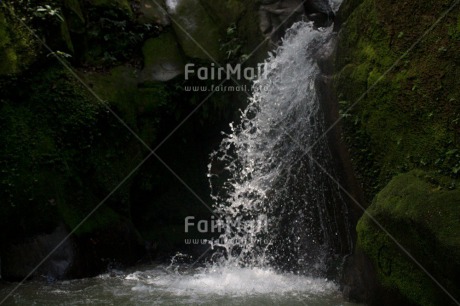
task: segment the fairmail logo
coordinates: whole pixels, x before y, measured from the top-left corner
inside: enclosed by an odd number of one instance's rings
[[[191,231],[201,233],[203,234],[208,233],[220,233],[236,231],[241,232],[262,232],[268,230],[268,219],[266,215],[260,215],[254,220],[244,220],[241,218],[233,219],[229,218],[221,219],[216,219],[213,215],[210,220],[198,220],[193,216],[188,216],[185,218],[184,227],[185,233],[189,233]]]
[[[243,68],[241,64],[232,65],[228,63],[224,66],[219,66],[213,63],[209,66],[197,67],[194,63],[190,63],[185,66],[185,79],[188,80],[195,75],[200,81],[213,80],[218,81],[231,80],[231,79],[239,81],[243,80],[252,81],[256,79],[266,78],[266,67],[267,63],[260,63],[255,67],[245,67]]]

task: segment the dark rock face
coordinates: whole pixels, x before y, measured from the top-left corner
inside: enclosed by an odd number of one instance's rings
[[[314,22],[316,26],[327,26],[332,23],[334,14],[328,2],[324,0],[311,0],[307,1],[303,0],[266,0],[264,1],[260,1],[259,15],[260,21],[260,29],[265,36],[270,38],[272,42],[276,43],[282,38],[286,30],[291,27],[293,23],[302,20],[310,20]]]
[[[350,153],[354,172],[365,197],[358,200],[370,215],[376,220],[402,245],[458,300],[458,272],[459,252],[458,241],[451,240],[459,236],[458,183],[459,156],[460,145],[458,141],[459,122],[457,118],[459,113],[458,93],[458,39],[460,31],[458,24],[458,7],[453,10],[397,65],[391,67],[452,3],[445,1],[420,2],[411,0],[389,1],[345,0],[337,16],[338,22],[342,27],[339,37],[335,67],[334,84],[340,112],[347,112],[342,121],[343,139]],[[362,216],[362,211],[357,210],[359,221],[356,228],[357,242],[353,255],[348,258],[344,269],[343,286],[345,296],[349,299],[374,305],[455,305],[454,301],[408,257],[368,215]],[[376,84],[377,79],[386,71],[386,75]],[[359,103],[349,107],[359,99]]]
[[[259,9],[260,27],[263,34],[270,38],[272,42],[278,42],[282,37],[287,29],[295,22],[301,20],[305,13],[302,2],[301,0],[281,0],[279,1],[262,1]]]
[[[69,239],[65,240],[69,233],[62,224],[51,233],[39,235],[23,243],[14,245],[7,249],[2,255],[2,278],[12,280],[21,280],[25,277],[51,252],[56,248],[53,254],[30,276],[35,277],[45,276],[48,279],[61,279],[66,277],[75,261],[77,252],[76,247],[73,241]]]
[[[365,253],[358,249],[357,248],[352,256],[348,257],[345,263],[343,273],[344,277],[342,281],[344,284],[342,288],[343,294],[346,299],[357,302],[365,302],[365,304],[382,306],[391,305],[401,305],[410,306],[415,305],[403,297],[395,290],[390,290],[382,287],[377,278],[377,272],[374,267],[373,263]]]
[[[121,222],[105,230],[79,236],[71,235],[64,225],[61,225],[51,233],[38,235],[29,239],[25,242],[11,245],[2,252],[2,263],[1,278],[6,280],[19,281],[27,277],[34,278],[43,278],[49,281],[90,276],[109,271],[114,268],[132,265],[143,255],[144,247],[131,223]]]
[[[374,273],[380,287],[384,288],[388,294],[393,290],[399,294],[392,294],[415,304],[426,305],[453,305],[452,301],[439,285],[443,287],[454,297],[458,299],[460,295],[458,287],[460,267],[458,263],[460,258],[460,244],[457,238],[460,231],[460,226],[458,222],[460,214],[458,203],[460,196],[460,190],[450,190],[441,187],[441,182],[436,180],[428,173],[421,171],[413,171],[397,176],[381,191],[377,195],[372,204],[367,210],[368,215],[363,216],[358,223],[357,228],[358,237],[357,244],[357,256],[362,251],[366,254],[367,262],[360,261],[356,263],[355,269],[362,269],[370,264],[376,268],[369,270]],[[390,239],[387,233],[391,234],[398,243],[409,252],[429,273],[430,277]],[[382,231],[369,216],[370,215],[379,222],[387,232]],[[369,293],[375,300],[379,297],[370,287]],[[391,303],[395,305],[406,305],[406,303]],[[431,277],[435,278],[438,284],[434,283]]]
[[[314,21],[315,25],[320,26],[329,26],[334,20],[334,13],[328,1],[320,0],[308,0],[304,2],[304,8],[308,19]]]
[[[78,246],[78,256],[72,269],[67,276],[67,278],[79,278],[106,272],[110,272],[115,269],[121,269],[125,267],[133,265],[141,259],[145,254],[146,248],[145,243],[131,223],[126,221],[120,221],[110,226],[105,229],[74,237],[75,241]]]

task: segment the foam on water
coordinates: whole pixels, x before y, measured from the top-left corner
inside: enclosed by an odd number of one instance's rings
[[[311,23],[300,22],[294,25],[288,32],[281,45],[267,60],[266,78],[261,78],[254,83],[254,92],[247,109],[242,111],[240,123],[233,124],[231,133],[225,136],[218,151],[212,155],[209,170],[210,183],[217,216],[248,220],[255,219],[266,214],[271,220],[269,228],[249,229],[232,228],[221,236],[226,242],[216,244],[227,252],[220,259],[203,267],[191,267],[175,264],[168,266],[143,267],[134,272],[117,271],[89,279],[68,281],[47,285],[37,282],[30,282],[21,287],[13,297],[15,304],[26,305],[33,303],[52,305],[107,304],[124,305],[150,305],[155,304],[180,305],[189,304],[222,305],[351,305],[342,301],[337,284],[325,278],[279,271],[320,271],[309,275],[324,275],[324,258],[330,257],[330,250],[339,243],[333,239],[341,229],[337,224],[337,217],[346,216],[346,212],[340,207],[331,206],[331,198],[336,197],[335,202],[340,203],[340,195],[335,195],[311,160],[304,158],[304,149],[313,145],[323,129],[316,83],[320,70],[316,60],[328,50],[333,28],[315,29]],[[321,142],[312,153],[327,164],[330,154],[326,142]],[[167,9],[174,13],[180,0],[166,0]],[[329,0],[335,11],[341,0]],[[8,288],[0,289],[0,297],[8,292]],[[288,269],[297,263],[297,269]],[[215,166],[224,166],[216,171]],[[272,263],[278,263],[275,270]],[[269,261],[265,254],[268,249]],[[333,207],[331,212],[325,207]]]
[[[253,268],[245,268],[213,267],[190,269],[183,266],[180,271],[170,271],[170,267],[160,265],[139,267],[137,271],[121,275],[106,274],[92,278],[58,282],[51,284],[35,281],[27,283],[20,287],[8,302],[13,305],[174,305],[290,305],[328,306],[351,305],[343,301],[337,287],[334,283],[321,278],[314,278],[290,274],[282,274],[269,269]],[[6,295],[15,284],[0,289],[0,297]]]
[[[219,295],[226,296],[239,297],[251,295],[290,295],[303,296],[327,294],[337,291],[337,287],[334,283],[320,278],[313,278],[290,274],[281,274],[269,269],[254,268],[222,267],[216,268],[208,268],[198,269],[190,273],[185,274],[167,273],[165,271],[155,270],[137,272],[127,275],[125,279],[139,282],[131,288],[133,291],[146,292],[151,292],[153,290],[161,290],[175,295],[198,296]]]
[[[281,44],[266,61],[263,76],[254,82],[253,93],[247,108],[241,112],[240,122],[232,123],[230,133],[225,136],[218,150],[211,155],[208,174],[216,214],[224,219],[241,220],[255,223],[263,215],[269,225],[261,227],[234,226],[221,235],[217,246],[223,248],[230,263],[248,267],[275,267],[281,270],[301,272],[307,274],[324,275],[333,260],[340,260],[342,251],[350,248],[351,239],[347,227],[347,208],[338,188],[314,161],[319,161],[329,173],[334,173],[331,153],[326,139],[321,137],[326,129],[320,101],[320,95],[317,84],[322,72],[317,60],[327,57],[334,37],[333,27],[317,29],[312,23],[297,22],[288,30]]]

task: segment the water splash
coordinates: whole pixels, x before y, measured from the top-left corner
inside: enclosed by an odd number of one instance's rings
[[[175,13],[176,9],[179,4],[180,0],[166,0],[165,3],[169,13]]]
[[[229,217],[245,222],[255,222],[261,215],[269,217],[268,227],[250,228],[234,226],[222,235],[216,245],[225,250],[227,264],[246,267],[275,267],[284,270],[313,274],[324,274],[339,249],[344,248],[342,233],[347,230],[346,207],[338,189],[314,162],[312,158],[321,162],[324,167],[333,173],[331,155],[326,139],[318,140],[325,129],[317,87],[317,82],[321,72],[317,62],[330,47],[330,42],[333,37],[332,28],[315,29],[312,23],[298,22],[289,29],[281,45],[266,61],[264,77],[258,79],[253,86],[253,95],[248,106],[241,114],[240,123],[230,125],[231,133],[225,136],[218,150],[211,155],[208,175],[215,205],[215,213],[223,218]]]

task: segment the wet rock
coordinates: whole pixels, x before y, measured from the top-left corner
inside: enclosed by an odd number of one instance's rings
[[[433,177],[424,171],[415,170],[408,173],[396,176],[375,198],[373,203],[358,223],[357,228],[358,237],[357,248],[345,272],[345,293],[351,298],[377,305],[406,305],[410,304],[431,305],[449,305],[452,301],[414,261],[389,237],[388,232],[451,294],[458,299],[460,292],[458,288],[460,269],[460,242],[458,238],[460,213],[458,202],[460,198],[460,190],[449,190],[440,188],[440,182],[435,182]],[[391,303],[382,303],[382,297],[393,300]],[[369,215],[383,227],[385,232],[371,219]],[[380,295],[375,288],[384,293]],[[399,303],[394,298],[398,297]]]
[[[237,22],[239,18],[241,18],[245,11],[246,10],[251,8],[251,1],[231,0],[223,0],[219,1],[211,0],[200,0],[200,2],[207,11],[209,12],[211,16],[216,16],[215,21],[222,25],[226,27],[233,23]],[[252,14],[255,12],[251,12]]]
[[[164,1],[160,1],[142,0],[140,3],[139,12],[140,10],[139,22],[147,24],[148,23],[157,24],[163,26],[167,26],[171,24],[171,22],[168,16],[166,11],[166,7]]]
[[[265,36],[270,38],[274,42],[278,42],[283,36],[285,32],[293,23],[302,19],[305,13],[302,0],[282,0],[278,1],[262,1],[259,9],[260,29]]]
[[[308,1],[304,1],[304,7],[307,14],[318,13],[328,15],[333,15],[333,11],[331,7],[330,2],[326,0],[306,0]]]
[[[164,33],[158,37],[150,39],[145,42],[142,50],[144,57],[144,69],[142,70],[140,78],[141,82],[152,81],[167,81],[172,79],[179,75],[184,73],[185,60],[179,47],[175,37],[172,33]]]
[[[166,1],[167,8],[172,20],[172,24],[178,40],[184,52],[188,57],[214,61],[220,59],[220,37],[221,30],[218,25],[208,13],[199,0],[183,0],[181,1],[171,0]]]
[[[119,222],[113,223],[103,229],[74,237],[78,247],[78,255],[71,277],[82,277],[95,275],[108,272],[111,275],[119,275],[124,267],[131,266],[135,264],[143,256],[145,251],[142,238],[130,221],[120,220]]]
[[[322,0],[311,0],[307,1],[297,0],[264,0],[259,2],[260,4],[259,12],[260,24],[260,29],[265,36],[271,39],[271,41],[276,43],[283,37],[286,30],[291,27],[294,22],[302,20],[310,20],[314,22],[316,26],[328,26],[333,22],[334,13],[328,1]]]
[[[1,258],[1,278],[10,281],[20,281],[27,277],[38,279],[51,283],[57,280],[94,276],[108,271],[112,271],[114,267],[123,267],[135,264],[144,254],[143,241],[131,222],[124,220],[110,223],[88,232],[79,233],[84,224],[69,236],[70,230],[64,224],[57,227],[52,233],[36,235],[20,243],[14,243],[2,247]]]
[[[24,278],[39,265],[44,258],[58,246],[57,248],[49,257],[37,270],[32,273],[31,277],[44,277],[47,279],[59,279],[66,278],[76,257],[76,247],[72,240],[64,240],[69,233],[62,225],[57,228],[52,233],[39,235],[23,243],[13,245],[2,252],[2,278],[12,280],[21,280]]]

